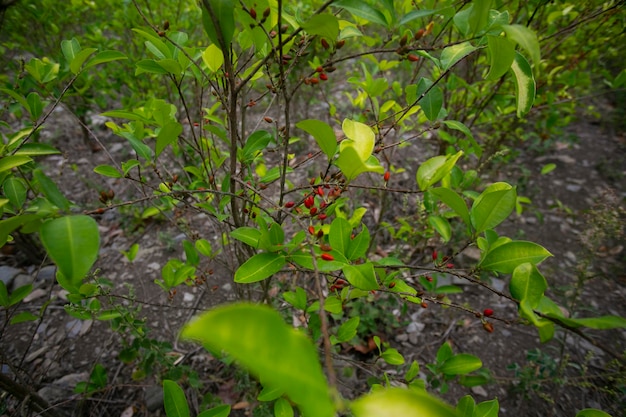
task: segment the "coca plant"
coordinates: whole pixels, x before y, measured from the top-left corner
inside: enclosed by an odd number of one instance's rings
[[[194,285],[218,255],[228,263],[240,294],[254,294],[267,305],[240,303],[215,308],[186,325],[182,337],[200,342],[217,356],[225,353],[258,377],[263,387],[259,399],[274,402],[275,416],[292,415],[294,404],[303,416],[329,416],[350,413],[355,416],[498,415],[497,399],[478,404],[468,395],[452,408],[426,392],[417,361],[408,365],[400,352],[378,337],[372,337],[373,351],[397,373],[383,375],[371,392],[351,401],[340,396],[333,358],[340,344],[354,340],[360,319],[345,314],[356,301],[381,293],[421,307],[437,304],[463,310],[491,333],[498,318],[495,311],[453,302],[446,294],[463,292],[459,286],[437,284],[440,277],[453,276],[497,293],[518,306],[520,322],[535,326],[542,341],[551,340],[557,326],[585,335],[580,328],[606,329],[626,326],[622,317],[572,318],[545,294],[548,285],[538,265],[552,254],[538,244],[498,235],[495,229],[521,205],[515,186],[504,182],[482,183],[476,170],[469,168],[482,158],[486,148],[470,128],[482,116],[523,118],[533,107],[541,51],[536,32],[523,23],[521,9],[509,10],[493,1],[456,2],[380,2],[376,7],[359,0],[301,2],[297,8],[278,2],[261,1],[202,0],[197,15],[206,36],[197,40],[179,29],[176,20],[152,21],[138,9],[144,21],[131,31],[145,47],[145,56],[135,57],[134,75],[170,85],[179,95],[174,103],[154,96],[128,107],[105,112],[110,130],[126,140],[134,156],[94,168],[99,175],[138,183],[139,198],[91,210],[93,214],[139,201],[148,202],[140,217],[166,216],[183,206],[207,215],[211,229],[193,230],[183,243],[186,258],[169,260],[156,283],[173,298],[179,285]],[[96,258],[73,256],[97,251],[98,229],[88,216],[60,216],[70,205],[35,175],[40,187],[49,204],[59,210],[46,211],[28,231],[39,232],[47,252],[59,267],[58,282],[70,292],[70,302],[79,303],[98,295],[97,287],[83,280]],[[414,217],[406,225],[422,251],[381,256],[373,253],[383,225],[397,238],[402,229],[370,214],[356,192],[364,190],[388,198],[406,194]],[[428,368],[430,386],[445,391],[452,380],[470,387],[487,382],[480,357],[454,351],[445,342]],[[17,168],[32,162],[15,154],[31,136],[23,135],[8,141],[1,163],[7,182]],[[165,407],[170,417],[190,414],[183,392],[173,381],[164,381]],[[435,137],[437,150],[414,170],[397,155],[422,140],[430,149]],[[6,235],[27,224],[16,196],[8,182]],[[71,72],[78,74],[94,52],[68,40],[64,50]],[[500,294],[479,279],[485,275],[511,275],[508,292]],[[287,325],[275,306],[287,306],[305,320],[300,330]],[[456,265],[456,256],[471,246],[480,249],[480,259],[473,265]],[[294,276],[278,295],[270,295],[271,282],[286,274]],[[394,188],[394,176],[405,170],[412,174],[409,187]],[[17,101],[30,110],[37,100],[6,90]],[[3,306],[10,307],[21,297],[0,291]],[[206,411],[207,415],[229,415],[228,406]],[[481,105],[465,112],[462,100]],[[33,132],[42,122],[40,109],[34,120]],[[67,235],[66,244],[46,237]],[[438,251],[425,250],[436,239]],[[322,367],[316,346],[322,344]],[[579,416],[600,412],[583,410]],[[208,238],[217,230],[218,239]]]

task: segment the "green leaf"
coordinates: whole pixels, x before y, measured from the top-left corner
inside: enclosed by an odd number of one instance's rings
[[[509,286],[511,296],[517,300],[526,300],[531,308],[536,308],[548,286],[545,278],[539,271],[536,266],[530,263],[523,263],[514,269]]]
[[[99,250],[100,240],[98,225],[91,217],[83,215],[63,217],[48,221],[42,224],[40,232],[40,238],[50,258],[54,261],[70,288],[63,286],[69,291],[76,290],[97,259]]]
[[[186,263],[193,266],[198,266],[200,260],[199,258],[199,254],[193,243],[187,240],[183,240],[183,247],[185,254]]]
[[[465,395],[467,396],[462,397],[457,404],[456,410],[460,417],[473,417],[475,408],[475,400],[469,395]]]
[[[183,390],[176,382],[169,380],[164,380],[163,383],[164,406],[167,417],[189,417],[190,413],[185,394]]]
[[[214,73],[218,71],[222,66],[224,62],[224,56],[220,48],[214,44],[210,44],[202,53],[202,58],[207,67],[210,71]]]
[[[302,310],[306,310],[307,304],[307,297],[306,293],[302,287],[296,287],[295,292],[288,291],[283,293],[283,298],[290,304],[297,309]]]
[[[497,399],[485,401],[478,404],[475,409],[474,413],[474,417],[498,417],[499,409],[499,404]]]
[[[62,210],[69,211],[70,207],[70,203],[60,191],[55,183],[50,178],[45,175],[41,169],[38,168],[33,171],[33,175],[39,185],[41,191],[50,202]]]
[[[94,168],[94,172],[101,175],[112,178],[122,178],[123,176],[121,172],[116,168],[112,166],[108,165],[99,165]]]
[[[446,219],[440,216],[434,216],[432,215],[428,217],[429,224],[439,233],[442,238],[444,242],[448,242],[451,238],[452,232],[450,224]]]
[[[337,139],[331,126],[324,122],[314,119],[307,119],[297,123],[296,126],[313,136],[321,150],[330,160],[335,154],[337,147]]]
[[[355,417],[434,417],[458,417],[454,409],[433,396],[423,391],[399,388],[380,389],[357,399],[351,403],[350,407]]]
[[[363,162],[367,161],[371,155],[375,144],[375,135],[372,129],[367,125],[363,123],[350,120],[345,118],[342,124],[342,129],[347,138],[340,143],[340,151],[342,151],[348,147],[352,147],[358,155],[360,160]]]
[[[41,115],[43,111],[44,103],[41,99],[40,95],[35,92],[30,92],[27,97],[27,101],[29,105],[30,112],[33,120],[38,120]]]
[[[587,408],[578,412],[575,417],[610,417],[612,416],[603,411],[597,409]]]
[[[14,155],[10,156],[6,156],[0,159],[0,173],[25,164],[34,161],[30,157],[22,155]]]
[[[324,310],[332,314],[341,314],[341,313],[343,309],[343,304],[340,298],[339,298],[335,296],[332,296],[327,298],[325,303],[324,306]]]
[[[491,8],[492,0],[474,0],[472,3],[471,11],[469,12],[468,21],[471,33],[475,34],[479,32],[486,27],[489,19],[489,12]]]
[[[42,143],[25,143],[16,151],[14,155],[39,156],[58,154],[62,153],[57,149],[50,145]]]
[[[259,130],[252,133],[247,139],[244,147],[242,151],[240,160],[244,163],[250,163],[257,155],[257,153],[265,149],[273,137],[270,133],[264,130]]]
[[[486,74],[485,79],[493,81],[498,79],[506,73],[510,69],[515,57],[515,45],[506,38],[505,37],[488,35],[487,37],[488,43],[488,48],[490,63],[490,68],[488,73]]]
[[[7,308],[10,306],[9,302],[9,298],[8,291],[6,285],[4,281],[0,280],[0,306]]]
[[[162,75],[168,74],[168,71],[158,64],[156,60],[150,59],[145,59],[137,62],[136,65],[137,68],[135,72],[135,77],[144,73],[152,73]]]
[[[202,19],[205,31],[212,43],[219,47],[224,53],[229,53],[223,49],[229,50],[235,30],[235,21],[234,16],[235,2],[232,0],[209,0],[203,2],[202,13]],[[218,29],[221,33],[221,37],[224,43],[220,43],[218,35]],[[205,8],[206,3],[210,6],[210,11]]]
[[[32,284],[27,284],[17,288],[10,294],[9,299],[9,306],[15,305],[22,301],[22,300],[32,292],[33,288]]]
[[[444,156],[442,155],[431,158],[421,164],[416,173],[416,179],[419,187],[423,192],[442,179],[451,172],[458,159],[463,155],[462,151],[455,153],[457,154]]]
[[[259,247],[259,242],[261,239],[261,231],[252,227],[244,226],[236,229],[229,233],[231,238],[239,240],[249,246],[251,246],[256,249]]]
[[[338,217],[336,217],[332,222],[330,226],[329,237],[329,242],[333,250],[345,255],[351,243],[350,239],[352,231],[352,228],[349,222],[345,219]]]
[[[355,337],[357,333],[357,329],[360,321],[360,317],[356,316],[344,322],[340,327],[337,332],[337,338],[339,342],[345,342],[349,341]]]
[[[438,119],[441,110],[443,105],[443,91],[437,86],[433,86],[424,97],[420,100],[420,105],[425,115],[430,121],[434,121]]]
[[[26,322],[34,321],[39,319],[39,316],[37,316],[27,311],[23,311],[11,317],[10,323],[11,325]]]
[[[399,353],[397,349],[393,348],[387,348],[380,356],[386,363],[397,366],[405,363],[405,360],[403,356]]]
[[[430,192],[434,195],[441,201],[449,207],[468,225],[470,224],[470,214],[465,201],[459,194],[448,188],[440,187],[430,189]]]
[[[124,60],[128,58],[122,53],[118,51],[110,50],[106,50],[99,53],[88,61],[84,68],[85,70],[100,64],[120,60]]]
[[[486,190],[476,199],[470,212],[470,218],[475,231],[478,234],[488,229],[492,229],[506,219],[514,211],[517,196],[515,188],[507,184],[509,188],[492,191],[490,188]]]
[[[419,374],[419,367],[420,369],[418,362],[414,360],[411,364],[405,375],[405,380],[406,382],[410,382],[414,380]]]
[[[535,99],[536,89],[536,85],[530,65],[526,59],[520,54],[516,52],[511,68],[514,78],[516,89],[517,112],[517,116],[521,117],[528,113],[531,109]]]
[[[355,0],[341,0],[331,4],[336,7],[340,7],[345,9],[356,16],[364,19],[371,22],[380,24],[384,26],[388,26],[387,20],[382,12],[363,1]]]
[[[330,396],[326,380],[320,365],[316,347],[304,334],[285,324],[280,314],[266,306],[239,303],[214,309],[200,316],[185,327],[182,332],[182,338],[199,340],[212,352],[225,351],[261,380],[265,386],[283,390],[289,399],[298,406],[304,417],[334,417],[335,408]]]
[[[477,357],[473,355],[461,353],[453,356],[444,361],[440,369],[444,374],[449,375],[462,375],[467,374],[481,368],[482,364],[481,360]]]
[[[155,153],[158,157],[164,149],[169,145],[177,140],[179,136],[183,131],[182,125],[178,122],[174,121],[170,121],[160,128],[156,140]]]
[[[14,177],[10,177],[3,183],[3,190],[4,194],[8,199],[16,210],[20,211],[26,199],[27,193],[27,186],[25,182],[20,178]]]
[[[369,262],[356,265],[344,265],[342,269],[347,281],[356,288],[366,291],[376,290],[380,287],[377,281],[373,263]]]
[[[61,46],[62,52],[67,62],[71,63],[75,56],[80,52],[81,48],[79,42],[74,37],[70,40],[65,40],[61,41]]]
[[[199,239],[195,242],[195,246],[199,253],[205,256],[210,257],[211,257],[212,253],[212,248],[210,242],[209,242],[205,239]]]
[[[219,405],[221,406],[214,407],[208,410],[206,410],[200,413],[197,417],[227,417],[230,415],[231,407],[230,405]]]
[[[290,404],[285,398],[280,398],[275,401],[274,407],[274,417],[293,417],[294,413],[293,409]]]
[[[443,71],[446,71],[452,67],[461,60],[478,49],[469,42],[464,42],[462,43],[446,47],[441,54],[440,60],[441,66]]]
[[[517,24],[511,25],[502,25],[502,29],[506,33],[507,37],[516,43],[529,54],[534,64],[538,66],[540,59],[540,46],[535,32],[528,27]]]
[[[345,253],[346,258],[351,261],[354,261],[365,256],[370,244],[371,239],[369,231],[364,223],[362,226],[363,230],[352,239],[348,240],[348,248]]]
[[[405,15],[400,20],[398,24],[400,26],[402,26],[408,23],[413,20],[421,18],[430,16],[436,12],[436,10],[428,9],[423,9],[419,10],[413,10]]]
[[[487,253],[479,265],[482,269],[506,273],[511,273],[520,265],[527,262],[536,265],[552,255],[551,253],[541,246],[533,242],[523,241],[512,241],[496,247]]]
[[[235,273],[234,281],[238,283],[251,283],[263,280],[280,271],[286,263],[285,256],[281,254],[268,252],[256,254],[239,267]]]
[[[315,35],[332,40],[338,39],[339,31],[339,21],[335,15],[328,13],[315,14],[306,22],[301,26],[305,31],[311,35]]]
[[[549,317],[557,319],[562,323],[574,328],[585,327],[600,330],[605,330],[619,328],[626,328],[626,318],[618,316],[607,315],[598,317],[584,318],[567,318],[562,316],[562,314],[544,313]]]
[[[541,175],[545,175],[551,172],[556,168],[556,164],[552,163],[550,163],[545,165],[544,165],[541,170]]]
[[[143,38],[146,39],[145,45],[158,59],[173,58],[171,51],[163,41],[156,34],[150,33],[142,29],[134,28],[131,30],[136,33]]]
[[[91,55],[98,50],[95,48],[87,48],[82,50],[74,57],[70,63],[70,69],[73,74],[78,74],[80,71],[83,64]]]

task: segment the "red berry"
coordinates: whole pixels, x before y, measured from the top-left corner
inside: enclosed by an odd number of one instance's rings
[[[254,8],[250,8],[249,13],[251,17],[255,20],[256,20],[257,16],[257,14]]]
[[[435,261],[438,259],[438,254],[436,250],[433,250],[432,255],[432,260]]]
[[[336,46],[337,49],[341,49],[345,44],[345,40],[342,39],[342,40],[337,41]]]
[[[427,308],[428,306],[429,305],[425,302],[423,302],[420,304],[422,308]]]
[[[309,209],[314,206],[314,196],[312,195],[310,195],[305,198],[304,203],[305,207]]]
[[[288,201],[290,202],[285,203],[285,208],[290,208],[294,207],[295,203],[292,201]]]
[[[389,282],[388,288],[390,288],[390,289],[395,287],[396,284],[393,280],[390,284]]]
[[[390,178],[390,172],[388,171],[386,171],[383,178],[385,182],[388,182]]]
[[[272,123],[273,121],[273,119],[271,117],[267,116],[265,116],[264,119],[264,121],[268,123]]]
[[[485,308],[483,312],[484,316],[489,317],[493,315],[494,311],[492,309],[488,308],[486,310]]]
[[[325,69],[321,66],[318,66],[315,71],[319,73],[322,73],[324,70]]]
[[[321,73],[319,76],[319,78],[323,81],[327,81],[328,79],[328,75],[325,73]]]
[[[318,230],[317,234],[317,238],[320,239],[324,236],[324,233],[322,229]]]
[[[447,263],[446,266],[446,268],[450,269],[454,268],[454,264],[452,263]]]
[[[314,235],[316,233],[315,230],[314,225],[313,227],[312,225],[308,227],[308,232],[312,235]]]
[[[323,38],[321,40],[321,44],[324,49],[329,49],[330,46],[327,40]]]
[[[424,35],[425,34],[425,30],[422,28],[417,31],[414,36],[414,39],[417,40],[421,39]]]
[[[419,61],[419,57],[418,56],[413,54],[409,54],[407,57],[409,61],[415,62]]]
[[[315,77],[309,79],[309,83],[314,85],[319,83],[319,79]]]
[[[325,260],[326,261],[333,261],[334,259],[334,258],[331,254],[327,253],[323,253],[322,255],[321,253],[321,259]]]
[[[428,282],[432,282],[433,280],[434,279],[430,276],[427,276],[425,277]]]
[[[322,197],[324,196],[324,190],[322,186],[318,186],[317,190],[316,191],[317,194]]]
[[[327,216],[325,213],[320,213],[322,214],[319,214],[318,218],[320,218],[318,219],[322,221],[324,220],[328,217]]]
[[[311,216],[313,216],[317,213],[317,209],[316,207],[312,207],[309,212]]]

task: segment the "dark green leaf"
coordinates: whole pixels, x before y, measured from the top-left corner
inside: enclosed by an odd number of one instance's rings
[[[185,394],[181,387],[176,382],[169,380],[163,380],[163,396],[165,412],[167,417],[189,417],[190,413]]]
[[[281,254],[273,253],[266,253],[256,254],[239,267],[235,273],[234,281],[238,283],[251,283],[263,280],[271,276],[275,273],[280,271],[286,263],[285,256]]]

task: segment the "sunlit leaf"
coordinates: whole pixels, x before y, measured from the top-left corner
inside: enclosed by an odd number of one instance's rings
[[[410,389],[390,388],[391,389],[378,390],[359,398],[351,403],[350,407],[355,417],[423,417],[427,416],[432,417],[458,417],[454,409],[444,403],[440,400],[424,392]]]
[[[329,394],[328,386],[320,365],[316,347],[304,334],[285,324],[281,315],[267,306],[240,303],[214,309],[198,317],[183,329],[182,336],[186,339],[198,340],[212,352],[226,352],[267,386],[282,390],[289,399],[298,406],[304,417],[334,417],[335,408]]]

